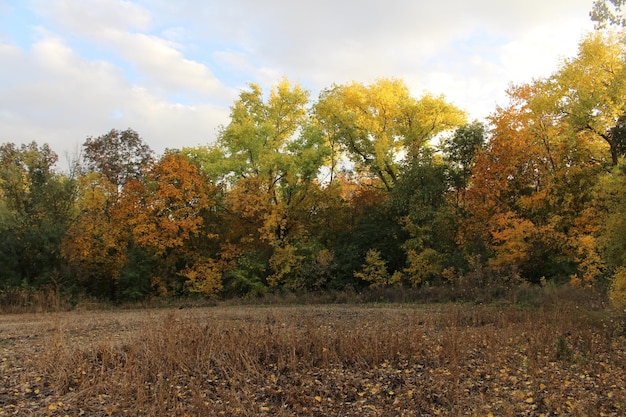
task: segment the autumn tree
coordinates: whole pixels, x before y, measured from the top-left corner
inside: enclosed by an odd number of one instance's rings
[[[601,162],[607,159],[612,165],[616,165],[624,150],[624,139],[620,126],[626,113],[626,68],[624,44],[620,38],[614,35],[597,32],[588,36],[581,42],[577,56],[566,61],[557,73],[551,79],[555,89],[555,100],[559,105],[563,120],[573,133],[582,136],[589,153],[589,157]]]
[[[626,161],[623,157],[617,165],[609,172],[601,176],[596,187],[597,197],[596,205],[602,209],[598,210],[599,218],[598,224],[597,243],[601,259],[598,263],[603,267],[603,271],[609,291],[609,297],[613,305],[622,310],[626,305]]]
[[[625,103],[622,86],[624,77],[623,53],[620,44],[608,35],[595,33],[582,40],[577,56],[564,62],[552,76],[510,90],[510,106],[497,109],[492,118],[492,136],[486,150],[479,153],[472,175],[472,185],[467,195],[471,216],[464,224],[465,242],[482,242],[492,265],[536,282],[542,277],[569,277],[573,282],[590,283],[602,275],[603,267],[597,242],[602,210],[595,204],[594,189],[600,175],[619,161],[621,145],[620,121]],[[474,229],[467,234],[468,226]]]
[[[199,170],[197,166],[180,154],[169,152],[152,165],[147,168],[142,180],[134,179],[129,181],[124,188],[119,207],[116,211],[117,220],[128,226],[134,245],[145,250],[152,256],[154,267],[150,274],[151,286],[157,293],[172,294],[188,291],[213,296],[222,289],[221,266],[212,250],[217,246],[211,242],[218,238],[212,229],[207,231],[205,219],[211,215],[210,210],[217,204],[219,191]]]
[[[119,131],[114,129],[96,138],[88,137],[83,144],[83,174],[77,181],[78,187],[76,206],[77,213],[61,246],[61,252],[69,269],[85,292],[92,296],[110,298],[140,298],[149,293],[150,289],[146,264],[150,264],[150,257],[134,244],[123,218],[119,217],[123,189],[129,181],[141,181],[144,171],[151,162],[153,153],[137,132],[130,129]]]
[[[394,79],[381,79],[370,85],[356,83],[334,86],[323,91],[314,107],[314,113],[322,134],[336,158],[331,165],[331,172],[339,165],[335,161],[346,157],[354,167],[356,191],[348,201],[352,207],[353,219],[350,226],[336,235],[336,241],[332,243],[338,266],[353,271],[359,269],[369,251],[373,250],[385,259],[386,267],[393,273],[399,273],[405,268],[406,252],[401,248],[409,233],[406,223],[408,208],[398,211],[398,202],[401,198],[391,197],[391,192],[397,187],[412,193],[422,185],[404,177],[408,172],[406,167],[431,148],[431,143],[438,134],[454,129],[465,122],[464,113],[440,97],[426,95],[418,99],[413,98],[403,81]],[[350,276],[347,270],[340,275]],[[394,194],[400,196],[402,192]]]
[[[626,112],[626,70],[623,38],[613,33],[596,32],[585,37],[580,44],[578,54],[573,58],[566,60],[561,67],[547,82],[553,87],[549,95],[558,110],[554,112],[558,124],[567,140],[562,148],[567,150],[567,154],[560,158],[562,163],[547,194],[552,197],[559,196],[561,211],[559,215],[572,221],[572,226],[567,228],[578,271],[571,276],[574,282],[591,283],[603,276],[605,268],[601,256],[597,237],[602,226],[604,209],[599,204],[594,191],[599,178],[612,166],[617,166],[624,153],[623,117]],[[570,194],[567,200],[562,197]]]
[[[124,230],[123,223],[116,218],[115,211],[119,203],[117,186],[113,184],[102,174],[95,172],[89,172],[77,178],[77,196],[75,204],[75,215],[60,246],[61,254],[67,267],[82,291],[91,296],[115,299],[118,295],[118,283],[122,269],[128,261],[128,248],[129,240]]]
[[[230,123],[221,130],[216,146],[195,154],[204,171],[216,176],[216,181],[225,184],[228,190],[225,207],[232,216],[232,229],[229,249],[235,268],[229,273],[233,281],[245,276],[247,281],[259,280],[274,285],[282,284],[296,286],[301,277],[302,263],[306,257],[302,253],[317,245],[309,241],[310,231],[302,221],[301,213],[306,212],[312,203],[311,198],[319,187],[317,176],[328,154],[327,149],[317,129],[309,123],[308,108],[309,92],[283,78],[265,97],[259,85],[251,84],[248,90],[242,91],[239,98],[232,107]],[[247,271],[239,270],[248,267],[238,260],[265,259],[263,267],[254,267],[254,276],[250,277]],[[240,284],[233,283],[234,288]]]
[[[400,173],[400,163],[404,155],[408,155],[419,152],[420,148],[439,133],[456,127],[464,123],[465,119],[464,113],[440,97],[426,95],[419,99],[412,98],[405,84],[401,81],[392,79],[382,79],[370,85],[357,83],[335,86],[322,92],[315,106],[316,119],[319,120],[328,141],[337,152],[335,144],[339,144],[344,154],[355,164],[355,168],[364,175],[369,175],[377,178],[388,191],[392,189]]]
[[[542,237],[559,236],[558,225],[552,224],[552,213],[541,211],[537,205],[543,204],[546,190],[554,169],[553,161],[558,159],[554,154],[553,141],[559,139],[552,136],[551,126],[545,123],[543,112],[536,109],[534,99],[542,94],[541,85],[536,84],[514,87],[509,91],[510,103],[507,107],[498,109],[492,117],[492,127],[491,136],[486,148],[478,153],[472,172],[471,185],[466,194],[466,209],[469,214],[462,228],[463,241],[470,252],[489,259],[490,265],[501,275],[512,277],[521,276],[537,283],[543,275],[552,275],[549,271],[542,270],[541,267],[559,264],[548,259],[554,248],[548,248],[552,243],[542,241]]]
[[[380,253],[373,249],[369,249],[365,258],[365,262],[360,270],[354,273],[355,277],[360,279],[369,283],[369,287],[374,289],[392,286],[400,284],[401,276],[399,271],[392,273],[389,272],[386,261],[382,258]]]

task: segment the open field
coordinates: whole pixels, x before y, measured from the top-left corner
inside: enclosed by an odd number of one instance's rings
[[[213,416],[417,416],[446,415],[507,416],[572,415],[577,416],[624,415],[626,411],[626,357],[623,325],[603,311],[582,311],[574,307],[520,308],[513,305],[391,305],[354,306],[212,307],[207,308],[49,313],[0,316],[0,415],[101,416]]]

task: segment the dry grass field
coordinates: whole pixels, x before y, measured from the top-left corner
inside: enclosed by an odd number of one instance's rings
[[[512,304],[496,305],[451,304],[429,305],[236,306],[177,309],[98,311],[0,315],[0,415],[69,416],[428,416],[440,415],[497,416],[618,416],[626,414],[626,347],[622,324],[604,310],[585,310],[559,303],[548,307],[520,307]]]

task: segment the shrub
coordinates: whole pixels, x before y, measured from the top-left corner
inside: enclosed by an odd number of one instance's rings
[[[626,309],[626,267],[619,267],[613,277],[612,283],[609,292],[609,296],[611,303],[615,308],[620,309]]]

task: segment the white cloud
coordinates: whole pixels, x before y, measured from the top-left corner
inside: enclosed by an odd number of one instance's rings
[[[576,55],[577,46],[583,35],[582,29],[578,30],[569,22],[560,26],[561,30],[557,31],[549,24],[544,25],[533,28],[518,38],[505,45],[501,50],[501,62],[504,70],[508,74],[512,81],[528,80],[532,78],[549,76],[561,63],[564,57]],[[572,34],[576,35],[575,41],[572,41]]]
[[[137,71],[151,84],[155,91],[162,90],[167,94],[181,92],[191,96],[200,96],[201,99],[222,101],[233,97],[233,93],[221,83],[207,66],[184,57],[182,53],[168,42],[159,38],[142,34],[123,34],[121,36],[108,40],[127,61],[132,62]]]
[[[115,66],[103,61],[89,61],[80,57],[58,38],[48,37],[37,42],[28,54],[18,54],[14,48],[0,48],[0,60],[13,59],[16,74],[20,69],[37,68],[28,78],[14,78],[14,85],[3,89],[0,99],[0,124],[2,128],[2,141],[27,142],[33,140],[50,143],[57,152],[72,151],[89,136],[97,136],[105,133],[112,128],[124,129],[130,127],[136,130],[159,152],[168,147],[183,147],[188,140],[195,144],[209,142],[214,138],[217,126],[225,122],[228,112],[223,108],[206,104],[197,106],[182,106],[172,103],[145,89],[134,86],[125,79],[122,72]]]
[[[149,84],[154,92],[167,96],[171,95],[193,101],[202,100],[212,100],[222,103],[233,98],[234,94],[221,83],[207,66],[186,58],[183,53],[184,46],[172,40],[173,30],[166,31],[167,38],[146,34],[152,26],[152,16],[147,10],[131,2],[118,0],[49,0],[42,3],[41,12],[52,19],[61,31],[68,32],[75,36],[87,38],[98,45],[111,51],[134,68],[141,80]]]
[[[266,88],[279,76],[285,75],[304,84],[315,91],[335,83],[344,83],[354,80],[368,82],[380,77],[396,77],[405,79],[414,93],[419,94],[426,90],[438,94],[442,93],[476,117],[483,117],[506,99],[505,90],[511,82],[526,82],[535,77],[551,74],[559,63],[559,57],[573,54],[583,32],[592,26],[587,15],[593,0],[528,0],[523,2],[495,0],[417,2],[397,0],[360,2],[327,0],[303,3],[299,2],[236,0],[218,4],[187,0],[170,7],[169,12],[184,19],[192,19],[191,11],[207,24],[195,31],[197,37],[206,41],[218,37],[232,39],[237,44],[237,50],[215,54],[221,58],[227,57],[232,60],[221,62],[248,71],[250,81],[262,82]]]
[[[135,0],[39,0],[8,6],[0,0],[0,18],[10,19],[25,4],[31,4],[37,20],[26,27],[35,41],[26,47],[12,38],[11,28],[0,28],[0,59],[3,75],[0,79],[0,141],[50,141],[56,149],[71,150],[89,135],[99,136],[112,128],[135,128],[156,150],[210,142],[215,138],[217,125],[227,123],[228,109],[236,98],[236,89],[248,82],[258,82],[266,89],[283,76],[303,84],[315,94],[319,89],[354,80],[368,83],[379,77],[403,78],[415,96],[427,91],[443,95],[478,118],[486,115],[506,99],[505,90],[510,82],[521,83],[554,72],[562,57],[573,55],[583,31],[593,27],[587,15],[594,0],[488,0],[419,2],[408,0],[319,0],[315,2],[287,2],[283,0]]]
[[[153,25],[152,17],[149,11],[130,1],[115,0],[37,0],[34,6],[39,13],[46,17],[48,22],[67,28],[73,32],[86,36],[99,36],[101,32],[116,31],[146,31]]]

